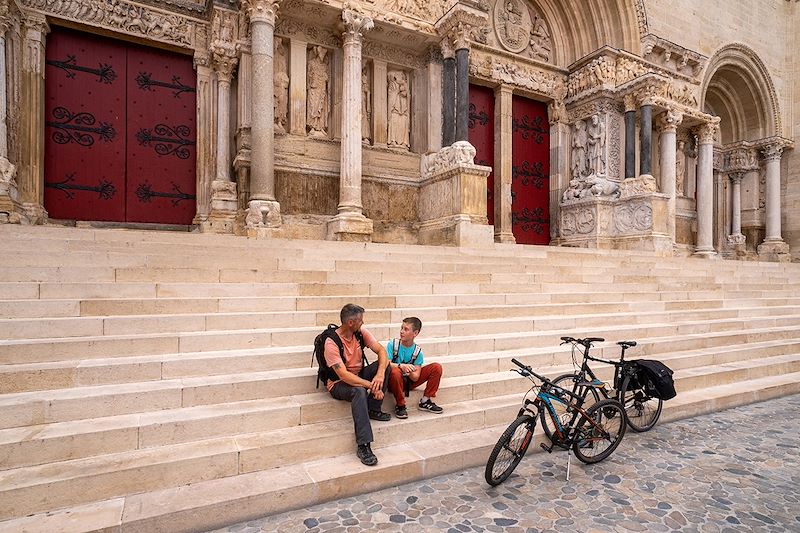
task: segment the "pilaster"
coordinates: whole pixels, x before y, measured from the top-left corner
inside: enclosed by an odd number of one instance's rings
[[[495,155],[494,178],[494,237],[496,242],[516,243],[512,230],[512,198],[511,194],[512,180],[512,137],[513,133],[512,124],[512,109],[513,91],[509,86],[501,85],[495,91],[494,151]]]

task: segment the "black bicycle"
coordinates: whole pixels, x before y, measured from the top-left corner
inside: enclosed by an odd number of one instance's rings
[[[650,394],[654,387],[640,371],[635,361],[625,361],[625,350],[638,344],[634,341],[620,341],[616,343],[621,347],[620,361],[608,360],[594,357],[588,352],[595,342],[604,342],[604,338],[594,337],[580,339],[569,337],[561,337],[562,344],[571,343],[573,363],[577,367],[576,352],[580,352],[583,358],[578,371],[558,376],[553,380],[554,384],[566,388],[577,395],[585,398],[591,396],[595,402],[600,400],[601,396],[606,399],[613,398],[623,404],[628,425],[636,432],[644,432],[652,429],[659,419],[663,405],[663,400]],[[612,391],[605,382],[599,380],[588,364],[589,360],[615,366]],[[544,433],[549,436],[553,431],[553,425],[548,423],[547,417],[541,417]],[[568,407],[556,406],[561,409],[560,415],[567,411]]]
[[[597,463],[608,457],[619,445],[625,433],[626,427],[623,406],[616,399],[606,399],[593,404],[587,409],[582,408],[587,398],[557,385],[514,358],[511,360],[520,369],[511,369],[532,381],[533,385],[526,395],[516,418],[503,433],[490,454],[485,471],[485,478],[488,484],[496,486],[508,478],[526,453],[533,439],[537,419],[549,417],[555,429],[550,436],[551,446],[539,443],[543,449],[549,452],[556,446],[572,451],[577,458],[587,464]],[[564,414],[560,416],[553,405],[565,406]],[[527,397],[538,388],[533,399]],[[536,380],[542,381],[538,386]]]

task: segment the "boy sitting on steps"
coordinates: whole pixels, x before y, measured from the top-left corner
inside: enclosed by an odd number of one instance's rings
[[[442,367],[438,362],[423,366],[424,362],[422,350],[413,342],[421,330],[422,323],[418,317],[409,317],[402,320],[399,339],[393,339],[387,342],[386,349],[390,359],[391,370],[388,387],[394,396],[396,401],[395,413],[397,418],[404,419],[408,417],[405,399],[409,390],[414,389],[423,383],[427,382],[423,397],[418,405],[419,410],[439,414],[444,410],[434,403],[433,399],[437,393],[442,375]]]

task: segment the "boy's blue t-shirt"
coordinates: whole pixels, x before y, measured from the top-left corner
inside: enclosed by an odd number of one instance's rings
[[[416,344],[412,344],[410,347],[406,347],[401,344],[399,339],[394,339],[387,341],[386,348],[388,357],[390,362],[393,362],[394,347],[393,344],[396,340],[399,346],[398,357],[398,363],[406,364],[410,364]],[[421,348],[415,363],[416,366],[422,366],[424,362],[424,357]]]

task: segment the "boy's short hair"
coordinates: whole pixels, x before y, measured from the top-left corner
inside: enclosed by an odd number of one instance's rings
[[[341,309],[340,314],[340,319],[342,324],[344,324],[349,320],[353,319],[360,315],[364,314],[365,311],[363,307],[356,305],[357,304],[348,303]]]
[[[403,323],[407,323],[411,326],[413,331],[417,332],[421,331],[422,323],[420,319],[416,317],[407,317],[402,320]]]

